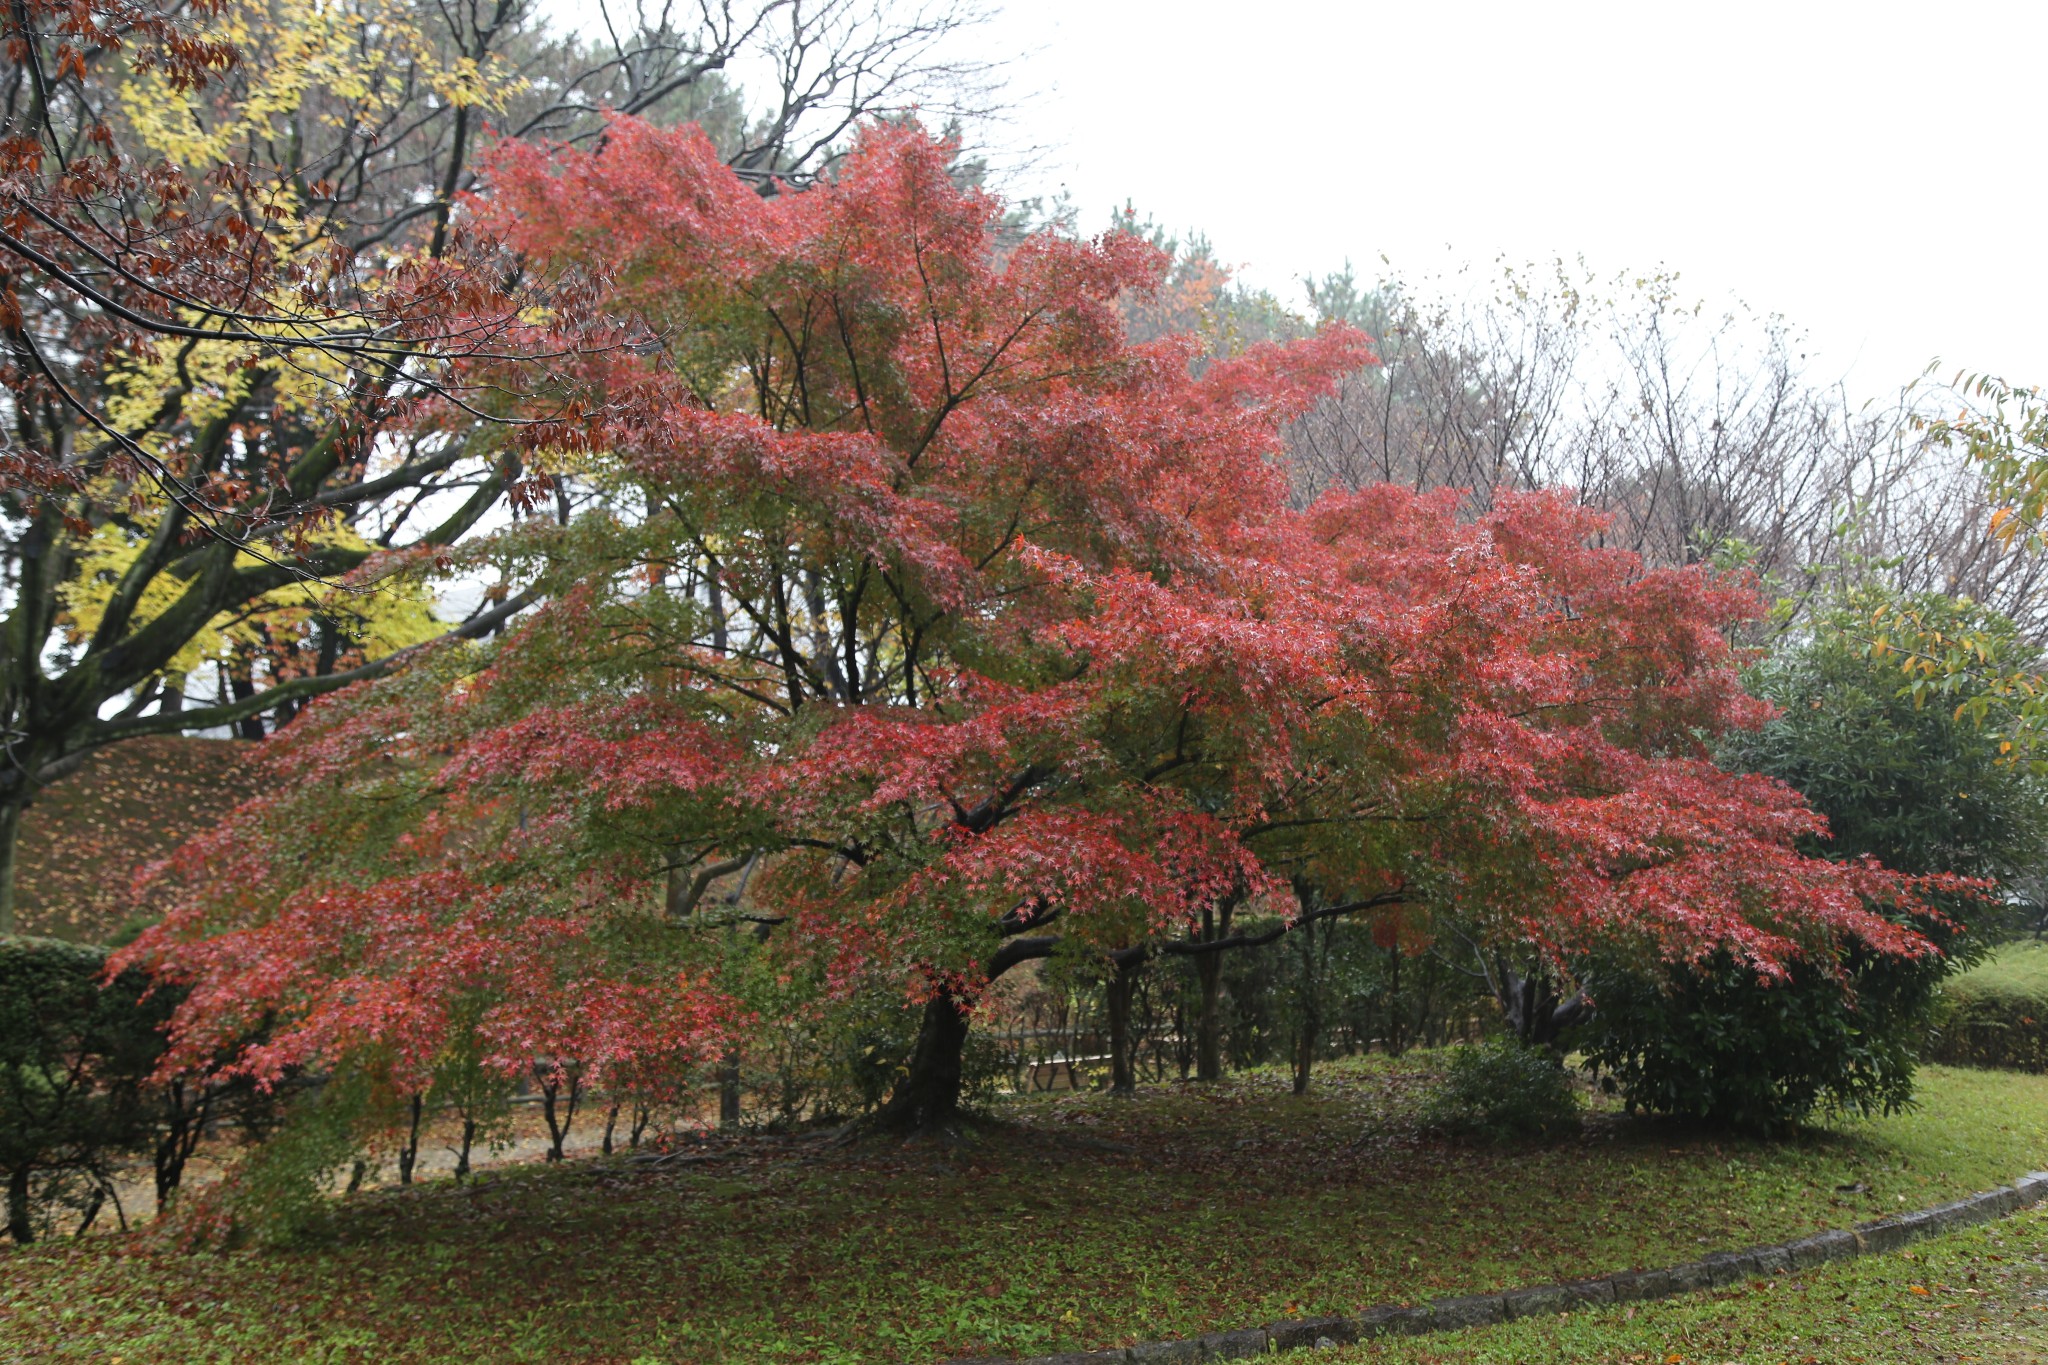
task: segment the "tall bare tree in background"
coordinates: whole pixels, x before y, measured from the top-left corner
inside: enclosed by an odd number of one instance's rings
[[[551,32],[528,0],[347,0],[317,7],[285,0],[20,0],[0,15],[10,60],[0,75],[0,791],[0,932],[12,927],[13,851],[22,808],[93,749],[133,736],[231,726],[246,734],[444,630],[421,591],[378,567],[431,559],[507,515],[556,505],[549,451],[575,439],[576,413],[549,391],[549,370],[564,348],[632,344],[596,319],[537,331],[530,318],[576,316],[575,282],[529,279],[516,261],[465,233],[461,204],[491,138],[599,138],[605,110],[701,124],[765,193],[827,168],[855,122],[920,105],[929,117],[971,116],[987,106],[989,70],[948,57],[950,39],[981,16],[974,0],[722,0],[592,8],[584,32]],[[498,627],[528,600],[519,583],[502,583],[455,631],[473,635]]]
[[[1796,336],[1779,318],[1688,306],[1668,276],[1598,281],[1559,266],[1545,272],[1509,270],[1484,293],[1438,284],[1424,291],[1395,280],[1363,288],[1349,269],[1309,283],[1314,312],[1353,323],[1376,338],[1383,365],[1357,374],[1290,434],[1298,496],[1380,481],[1468,489],[1481,507],[1499,490],[1563,485],[1614,517],[1610,538],[1661,565],[1729,555],[1750,560],[1787,601],[1786,623],[1815,591],[1873,574],[1902,590],[1969,595],[2013,617],[2034,635],[2048,630],[2041,557],[2007,554],[1987,530],[1990,507],[1979,469],[1926,437],[1925,415],[1949,401],[1936,386],[1910,384],[1886,404],[1856,404],[1841,387],[1810,376]]]

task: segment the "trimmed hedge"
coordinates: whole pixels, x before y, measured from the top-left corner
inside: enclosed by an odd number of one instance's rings
[[[2007,945],[1992,953],[1981,965],[1952,979],[1944,988],[1925,1054],[1928,1060],[1951,1064],[2048,1072],[2048,944],[2032,942]]]
[[[103,948],[28,936],[0,936],[0,1182],[5,1184],[5,1232],[19,1244],[55,1229],[59,1211],[76,1213],[79,1229],[90,1226],[113,1191],[115,1169],[145,1164],[153,1170],[158,1210],[168,1207],[180,1187],[187,1164],[205,1137],[225,1124],[259,1137],[277,1123],[283,1091],[263,1091],[244,1078],[178,1078],[162,1084],[154,1074],[165,1048],[164,1028],[180,995],[174,988],[148,993],[149,978],[134,969],[103,985],[109,953]]]
[[[1808,1120],[1814,1112],[1874,1115],[1894,1113],[1911,1101],[1917,1047],[1927,1034],[1946,960],[1900,961],[1847,947],[1831,962],[1795,961],[1784,981],[1768,985],[1724,951],[1703,963],[1645,974],[1621,964],[1588,972],[1598,1006],[1574,1039],[1578,1051],[1601,1071],[1603,1088],[1622,1094],[1630,1111],[1668,1114],[1755,1132],[1782,1131]]]
[[[112,1158],[147,1145],[155,1119],[149,1076],[162,1050],[160,1003],[138,1003],[148,982],[134,973],[102,989],[106,950],[48,939],[17,936],[0,938],[0,1173],[6,1177],[7,1231],[18,1244],[37,1235],[38,1212],[56,1204],[84,1203],[88,1220],[109,1187]]]

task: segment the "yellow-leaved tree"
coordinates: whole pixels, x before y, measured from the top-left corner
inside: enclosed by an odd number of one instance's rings
[[[1984,626],[1974,612],[1931,609],[1925,600],[1902,596],[1883,600],[1868,613],[1866,647],[1873,658],[1896,664],[1902,691],[1920,705],[1939,705],[1994,731],[2007,760],[2048,773],[2048,682],[2034,650],[2016,650],[2011,639]],[[1960,450],[1981,470],[1990,506],[1985,530],[2006,556],[2048,555],[2048,397],[2040,388],[2020,385],[1986,374],[1962,376],[1951,386],[1962,405],[1950,416],[1921,423],[1931,446]]]

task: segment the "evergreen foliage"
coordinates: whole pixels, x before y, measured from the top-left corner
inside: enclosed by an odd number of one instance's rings
[[[57,941],[17,936],[0,938],[0,1170],[6,1174],[8,1232],[17,1243],[26,1243],[45,1230],[59,1208],[77,1208],[90,1216],[104,1199],[111,1157],[146,1143],[154,1117],[146,1081],[163,1047],[157,1027],[166,1012],[156,1003],[137,1003],[148,981],[133,970],[102,990],[105,950]]]
[[[1943,978],[1977,959],[2006,917],[1997,899],[1950,895],[1938,901],[1948,920],[1915,917],[1905,921],[1940,945],[1941,956],[1910,959],[1872,955],[1838,939],[1774,982],[1719,955],[1697,964],[1641,969],[1611,966],[1597,975],[1598,1009],[1580,1044],[1635,1107],[1765,1130],[1803,1121],[1816,1109],[1887,1114],[1911,1101],[1913,1070]],[[2008,757],[2009,746],[1964,709],[1917,702],[1893,661],[1862,638],[1871,602],[1853,594],[1809,632],[1757,667],[1751,683],[1780,713],[1760,730],[1730,733],[1721,750],[1725,765],[1779,779],[1802,792],[1828,820],[1828,836],[1807,841],[1813,854],[1845,862],[1873,858],[1902,872],[2003,879],[2038,867],[2048,840],[2048,810],[2038,778]],[[1925,597],[1914,604],[1924,616],[1993,641],[1998,656],[2015,656],[2022,650],[2011,624],[1964,600]]]

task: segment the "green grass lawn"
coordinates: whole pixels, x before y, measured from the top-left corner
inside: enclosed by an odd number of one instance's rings
[[[182,1257],[140,1239],[97,1238],[0,1254],[0,1352],[12,1358],[182,1360],[916,1362],[979,1351],[1024,1353],[1105,1345],[1682,1261],[1710,1249],[1782,1240],[1983,1189],[2048,1163],[2048,1077],[1928,1068],[1919,1111],[1766,1144],[1596,1112],[1579,1138],[1543,1148],[1493,1149],[1451,1145],[1417,1134],[1412,1116],[1439,1062],[1414,1056],[1330,1068],[1301,1100],[1276,1076],[1147,1091],[1134,1101],[1089,1094],[1013,1100],[962,1146],[756,1138],[695,1147],[706,1160],[655,1167],[606,1160],[497,1170],[469,1184],[365,1192],[338,1205],[323,1241],[300,1249]],[[1835,1311],[1811,1296],[1810,1286],[1757,1292],[1767,1310],[1796,1323]],[[1562,1335],[1546,1355],[1455,1356],[1449,1343],[1399,1345],[1416,1359],[1581,1359]],[[1703,1313],[1766,1311],[1724,1298],[1643,1308],[1644,1318]],[[1600,1330],[1588,1319],[1498,1330],[1535,1335]]]
[[[2009,1220],[1922,1243],[1909,1251],[1833,1265],[1809,1274],[1731,1287],[1685,1298],[1431,1337],[1369,1343],[1339,1352],[1297,1353],[1295,1358],[1343,1365],[1672,1365],[1923,1365],[1946,1361],[2031,1365],[2048,1360],[2048,1209],[2037,1209]]]
[[[1954,979],[1949,989],[1966,991],[1981,990],[1988,993],[2035,998],[2048,998],[2048,943],[2027,940],[2000,946],[1989,953],[1984,961]]]

